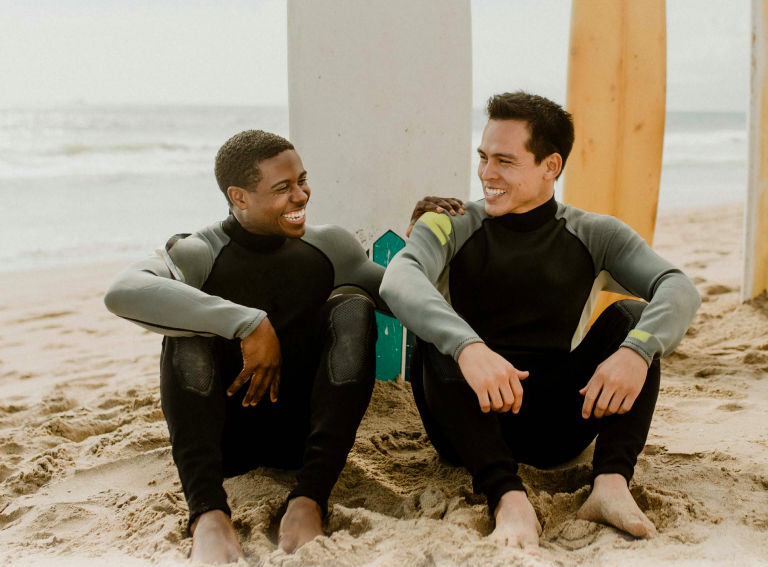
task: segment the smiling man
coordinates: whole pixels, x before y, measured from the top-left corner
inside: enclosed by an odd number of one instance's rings
[[[415,225],[407,245],[390,263],[380,292],[396,316],[420,338],[411,374],[414,396],[428,434],[437,451],[453,463],[468,467],[476,491],[485,494],[497,524],[492,539],[536,553],[541,528],[517,471],[519,461],[538,467],[556,466],[578,455],[597,437],[593,463],[593,491],[577,514],[582,519],[610,524],[639,537],[652,537],[656,530],[631,497],[628,485],[647,437],[659,389],[659,358],[671,353],[683,337],[701,301],[696,288],[684,274],[654,252],[631,228],[613,217],[589,213],[556,202],[553,185],[561,173],[575,139],[571,117],[560,106],[540,96],[519,92],[491,97],[487,107],[489,120],[481,137],[479,175],[485,192],[485,202],[469,203],[462,218],[427,212]],[[597,295],[602,289],[639,297],[650,303],[625,299],[608,307],[584,336]]]
[[[263,466],[298,469],[297,482],[280,525],[279,546],[289,553],[322,533],[322,520],[330,493],[346,461],[372,393],[375,376],[376,309],[388,311],[377,292],[385,269],[371,262],[355,238],[339,226],[306,226],[306,211],[311,193],[302,161],[290,142],[274,134],[252,130],[234,136],[219,149],[215,165],[215,176],[232,213],[224,220],[190,235],[174,235],[162,250],[120,272],[109,288],[104,301],[111,312],[165,336],[161,358],[161,404],[168,424],[173,454],[189,508],[189,527],[193,535],[192,560],[201,563],[230,563],[243,555],[232,525],[223,480]],[[463,214],[461,201],[431,197],[418,203],[412,221],[427,209]]]

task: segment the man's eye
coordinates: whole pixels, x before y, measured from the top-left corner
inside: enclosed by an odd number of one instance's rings
[[[306,177],[301,179],[299,179],[298,184],[301,185],[305,184],[307,181]]]
[[[479,155],[480,162],[481,161],[487,161],[487,157],[482,155]]]

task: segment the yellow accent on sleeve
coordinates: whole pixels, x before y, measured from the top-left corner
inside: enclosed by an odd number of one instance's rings
[[[634,338],[639,340],[644,343],[648,343],[647,342],[651,336],[648,332],[643,331],[641,330],[635,329],[629,332],[629,338]]]
[[[442,246],[445,245],[452,230],[452,226],[450,218],[446,215],[433,212],[427,212],[421,216],[418,222],[422,222],[429,227],[438,238]]]

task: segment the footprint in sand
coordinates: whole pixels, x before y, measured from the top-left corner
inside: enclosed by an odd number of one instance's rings
[[[120,426],[120,422],[116,419],[107,421],[100,421],[92,417],[78,418],[66,417],[68,418],[56,418],[46,423],[44,427],[46,431],[52,435],[60,437],[76,442],[80,442],[90,437],[113,432]]]
[[[428,440],[422,432],[392,431],[388,433],[375,434],[370,437],[371,442],[379,453],[386,456],[403,457],[407,458],[428,446]]]
[[[9,404],[5,405],[0,405],[0,414],[13,414],[21,412],[27,410],[29,406],[21,404]]]
[[[706,293],[711,296],[716,295],[720,295],[736,291],[735,289],[721,284],[717,284],[709,286],[705,289]]]
[[[729,403],[720,405],[715,408],[722,411],[731,412],[741,411],[745,409],[745,407],[737,403]]]
[[[27,447],[18,443],[14,442],[8,442],[0,446],[0,454],[9,455],[20,455],[26,452]]]
[[[554,537],[551,537],[550,541],[569,550],[576,550],[584,548],[592,544],[603,531],[609,529],[599,524],[574,518],[567,520],[560,525],[555,532]]]
[[[44,350],[59,350],[73,348],[74,345],[62,343],[50,343],[41,347],[43,351]]]
[[[1,483],[14,474],[19,471],[10,467],[5,464],[0,463],[0,483]]]
[[[744,356],[743,363],[750,365],[758,365],[762,366],[768,364],[768,355],[761,353],[753,352],[749,352]]]
[[[59,311],[57,312],[52,312],[44,313],[39,315],[35,315],[19,319],[14,322],[20,324],[31,322],[54,318],[64,317],[65,316],[77,313],[73,311]]]
[[[711,367],[706,367],[699,370],[695,372],[694,376],[698,378],[706,378],[718,375],[722,373],[722,368],[713,366],[709,366]]]

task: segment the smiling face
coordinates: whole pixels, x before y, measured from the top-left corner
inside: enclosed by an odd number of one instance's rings
[[[486,212],[492,216],[499,216],[509,213],[524,213],[547,202],[554,195],[554,182],[562,167],[562,160],[559,154],[555,153],[548,156],[537,165],[534,154],[525,148],[530,136],[526,122],[517,120],[489,120],[484,130],[478,151],[480,158],[478,173],[484,191]]]
[[[257,164],[262,176],[256,187],[250,190],[232,186],[228,188],[227,194],[232,204],[233,213],[242,226],[250,232],[257,234],[283,236],[289,238],[301,238],[305,232],[305,211],[311,192],[307,182],[307,173],[296,150],[286,150],[271,158],[262,161]]]

